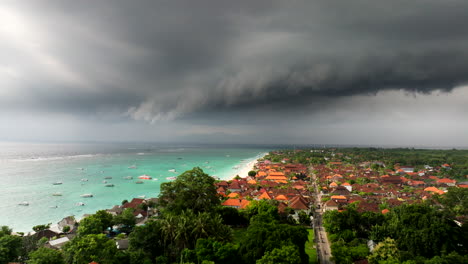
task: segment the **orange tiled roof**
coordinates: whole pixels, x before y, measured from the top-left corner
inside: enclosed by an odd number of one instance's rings
[[[332,198],[331,199],[346,200],[347,198],[345,196],[341,195],[334,195],[330,197]]]
[[[468,185],[464,184],[460,184],[462,185],[458,185],[458,187],[463,188],[468,188]]]
[[[288,200],[286,196],[285,198],[285,196],[281,194],[279,195],[274,199],[279,200]]]
[[[446,178],[441,179],[437,180],[438,183],[457,183],[455,182],[457,181]]]
[[[383,209],[381,212],[382,214],[386,214],[390,212],[391,211],[387,209]]]
[[[262,199],[271,200],[272,199],[270,195],[269,196],[268,192],[263,192],[258,198],[258,199]]]
[[[443,191],[438,189],[439,188],[433,187],[428,187],[424,189],[424,191],[437,193],[440,194],[444,194],[444,192]]]
[[[330,185],[330,187],[335,187],[339,185],[335,182],[332,182]]]
[[[240,194],[235,192],[230,193],[227,197],[232,198],[236,198],[240,197]]]
[[[243,199],[228,199],[221,204],[224,206],[228,206],[237,207],[241,209],[243,209],[248,206],[249,203],[250,205],[250,201]]]
[[[346,182],[341,185],[343,186],[351,186],[351,184],[347,182]]]

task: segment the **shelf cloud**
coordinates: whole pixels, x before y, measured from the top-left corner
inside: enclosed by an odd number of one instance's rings
[[[210,127],[226,117],[243,123],[241,114],[247,112],[253,117],[288,112],[301,112],[301,108],[313,113],[327,107],[338,107],[343,98],[374,96],[389,91],[402,91],[412,94],[430,95],[434,93],[450,93],[456,88],[468,84],[468,52],[468,2],[459,0],[373,1],[369,0],[343,1],[170,1],[96,1],[91,4],[78,1],[44,1],[29,2],[5,1],[0,4],[0,15],[3,21],[0,27],[0,85],[7,88],[0,92],[0,110],[13,112],[26,111],[49,113],[63,113],[85,117],[106,113],[123,122],[133,120],[151,123],[177,121],[187,123],[211,119]]]

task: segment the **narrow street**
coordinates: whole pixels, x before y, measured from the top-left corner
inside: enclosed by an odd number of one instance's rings
[[[335,263],[331,259],[331,253],[330,244],[325,230],[322,224],[322,209],[324,209],[320,206],[321,200],[321,195],[316,184],[315,185],[316,179],[316,175],[311,172],[313,185],[315,190],[315,199],[316,197],[314,216],[314,228],[315,236],[317,251],[318,259],[319,263],[324,264],[330,264]]]

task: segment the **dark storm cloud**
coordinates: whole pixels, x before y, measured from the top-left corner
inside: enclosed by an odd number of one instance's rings
[[[42,108],[54,111],[91,113],[104,108],[118,109],[121,113],[138,120],[154,121],[177,118],[185,119],[211,112],[236,113],[244,109],[273,112],[310,104],[321,106],[334,103],[332,98],[364,94],[371,95],[383,90],[402,89],[413,92],[429,93],[435,90],[451,91],[455,87],[468,82],[468,13],[468,2],[428,0],[402,1],[358,1],[351,1],[156,1],[80,1],[36,1],[20,5],[15,1],[5,5],[4,12],[17,12],[26,24],[24,33],[0,45],[6,58],[21,78],[7,83],[16,89],[5,96],[0,95],[2,105],[11,107],[18,102],[30,102],[30,108]],[[24,44],[39,41],[39,46]]]

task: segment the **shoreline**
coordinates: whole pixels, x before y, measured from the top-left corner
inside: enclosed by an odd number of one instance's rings
[[[228,181],[233,179],[234,178],[238,175],[243,178],[247,177],[248,176],[248,172],[252,170],[254,166],[258,161],[260,159],[264,157],[269,153],[267,152],[263,153],[262,153],[253,158],[249,160],[244,164],[239,164],[240,167],[233,172],[228,176],[226,176],[219,179],[221,180]]]

